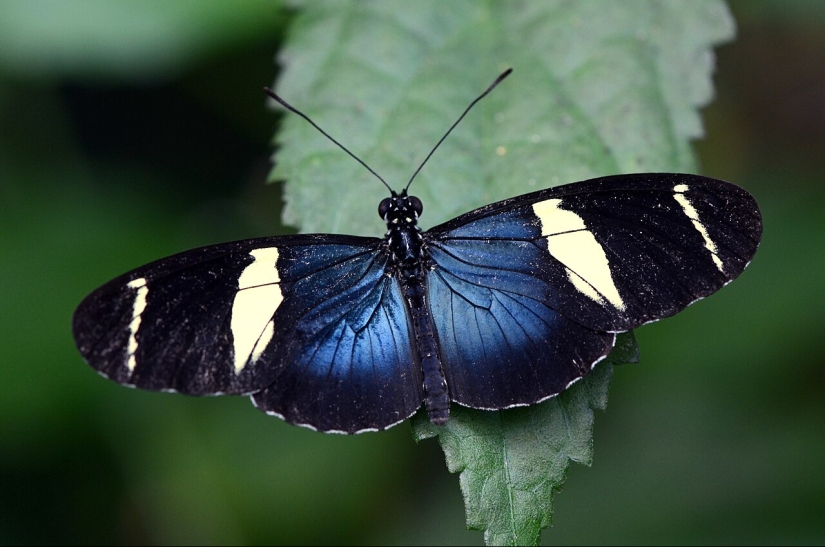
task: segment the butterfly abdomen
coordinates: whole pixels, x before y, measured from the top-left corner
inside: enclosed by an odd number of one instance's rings
[[[402,288],[412,322],[415,344],[423,374],[425,404],[431,422],[437,425],[442,425],[446,423],[449,417],[450,399],[445,374],[440,360],[430,308],[426,298],[425,278],[419,266],[416,271],[404,269],[400,271]]]

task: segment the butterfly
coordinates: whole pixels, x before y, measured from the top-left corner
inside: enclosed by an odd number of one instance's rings
[[[353,433],[386,429],[414,415],[423,403],[433,424],[447,423],[451,403],[478,409],[503,409],[537,403],[559,394],[587,374],[613,349],[617,334],[672,315],[734,280],[752,260],[761,239],[762,219],[752,195],[730,183],[692,174],[650,173],[609,176],[542,190],[487,205],[423,232],[417,224],[424,205],[406,189],[383,200],[377,209],[388,230],[383,238],[327,234],[275,236],[213,245],[170,256],[121,275],[85,297],[73,316],[74,340],[83,358],[102,375],[123,385],[195,395],[249,394],[257,407],[290,423],[326,432]],[[509,69],[469,106],[431,152],[427,159],[474,105],[510,73]],[[376,175],[372,169],[274,93],[268,92],[281,103],[304,118]]]

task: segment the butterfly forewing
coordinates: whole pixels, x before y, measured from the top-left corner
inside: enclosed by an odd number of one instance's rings
[[[235,360],[231,324],[240,276],[256,260],[250,253],[259,247],[269,245],[269,241],[259,240],[206,247],[179,254],[145,266],[115,279],[89,295],[75,311],[73,329],[77,345],[87,362],[104,375],[120,383],[155,390],[172,390],[195,395],[218,393],[246,393],[266,382],[269,372],[250,367],[238,374],[230,364]]]
[[[518,285],[544,288],[544,303],[581,325],[597,331],[620,332],[671,315],[715,291],[739,275],[754,255],[761,236],[761,217],[755,201],[745,190],[721,181],[693,175],[672,174],[616,175],[541,191],[493,204],[469,213],[427,232],[435,263],[439,263],[438,252],[455,256],[466,264],[465,269],[476,272],[506,268],[520,271]],[[503,278],[513,279],[513,272]]]

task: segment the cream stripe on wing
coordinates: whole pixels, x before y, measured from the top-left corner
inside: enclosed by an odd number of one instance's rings
[[[138,347],[136,336],[141,323],[141,315],[146,307],[148,291],[145,278],[139,278],[133,280],[126,285],[130,288],[137,289],[137,292],[133,306],[132,319],[128,327],[130,332],[127,349],[127,361],[126,365],[130,373],[134,371],[136,364],[135,354]]]
[[[277,268],[278,249],[273,247],[253,250],[249,253],[255,260],[244,269],[238,281],[238,291],[233,302],[231,322],[235,359],[234,365],[235,373],[239,374],[249,362],[256,362],[271,340],[274,330],[273,315],[283,301],[283,297],[279,283],[280,279]]]
[[[573,212],[560,208],[561,199],[552,199],[533,204],[533,210],[541,224],[542,233],[546,238],[550,254],[567,268],[569,281],[583,294],[593,300],[604,304],[605,300],[618,309],[625,310],[625,305],[612,278],[608,260],[605,252],[592,233],[588,231],[582,218]]]
[[[673,189],[675,193],[674,197],[681,206],[695,228],[702,236],[705,242],[705,248],[709,251],[716,266],[720,272],[725,273],[723,264],[718,255],[717,247],[710,237],[705,226],[701,222],[697,211],[684,194],[689,188],[687,185],[681,184],[675,186]]]

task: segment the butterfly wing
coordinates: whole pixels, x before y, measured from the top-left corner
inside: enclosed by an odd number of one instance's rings
[[[740,274],[753,257],[761,237],[761,217],[754,199],[745,191],[728,183],[694,175],[668,174],[643,174],[606,177],[532,193],[477,209],[425,233],[432,264],[429,275],[430,299],[442,357],[453,400],[475,408],[499,408],[532,403],[561,392],[607,354],[615,341],[614,334],[673,314],[717,290]]]
[[[197,395],[228,394],[252,394],[257,407],[293,423],[327,431],[354,432],[388,427],[412,415],[422,402],[421,374],[412,347],[404,302],[397,282],[385,274],[387,256],[380,239],[310,235],[266,238],[210,246],[169,257],[121,276],[89,295],[76,310],[73,327],[76,343],[86,361],[103,375],[125,385]]]

